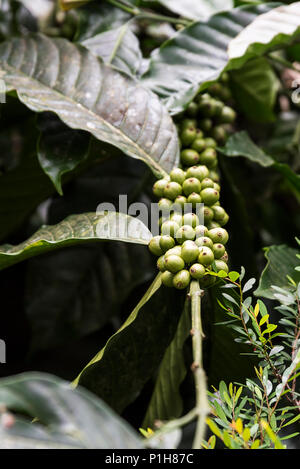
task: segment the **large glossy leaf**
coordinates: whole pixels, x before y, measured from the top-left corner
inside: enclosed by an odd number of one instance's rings
[[[77,378],[74,383],[83,385],[101,397],[119,412],[134,400],[158,367],[168,346],[173,338],[181,311],[183,306],[184,294],[171,292],[161,285],[161,274],[158,275],[146,293],[121,327],[107,342],[104,348],[94,357]]]
[[[137,38],[130,28],[130,24],[127,23],[118,28],[110,30],[96,35],[89,39],[83,41],[81,44],[97,56],[102,58],[105,63],[112,64],[117,68],[133,76],[137,74],[140,69],[142,62],[142,54],[139,46],[139,42]]]
[[[274,292],[271,287],[275,285],[282,288],[289,288],[289,281],[287,276],[293,278],[296,282],[300,282],[300,272],[294,269],[299,265],[299,260],[296,256],[300,251],[285,245],[275,245],[265,249],[265,256],[267,260],[267,264],[262,273],[258,287],[255,292],[255,296],[261,296],[266,298],[275,299]]]
[[[298,34],[300,21],[300,2],[291,5],[281,6],[277,9],[279,3],[270,3],[236,8],[231,11],[217,14],[206,21],[199,21],[178,32],[172,39],[163,44],[161,48],[153,52],[149,71],[144,75],[144,83],[161,96],[169,109],[174,114],[179,113],[201,88],[203,89],[211,82],[217,79],[223,70],[239,68],[250,58],[260,56],[276,46],[285,44]]]
[[[160,366],[153,393],[143,423],[143,428],[153,428],[155,420],[165,421],[180,417],[183,410],[183,404],[180,392],[180,387],[186,375],[187,371],[184,357],[183,348],[186,341],[190,334],[191,325],[190,312],[190,299],[187,299],[180,319],[178,325],[175,336],[166,351],[164,357]]]
[[[52,226],[45,226],[41,228],[25,242],[15,246],[6,244],[0,247],[0,270],[16,263],[35,256],[64,247],[85,243],[89,241],[110,240],[122,241],[131,243],[147,245],[152,237],[151,233],[145,225],[138,219],[119,213],[111,212],[107,214],[88,213],[70,216],[59,224]]]
[[[230,157],[235,157],[242,156],[247,158],[251,161],[259,164],[264,167],[271,167],[278,171],[285,179],[298,200],[300,196],[300,175],[295,173],[287,164],[277,162],[254,143],[246,131],[241,131],[230,136],[224,147],[220,149],[222,153]]]
[[[107,142],[119,148],[132,157],[140,159],[147,163],[156,175],[164,175],[177,164],[179,151],[177,131],[167,111],[155,95],[132,79],[103,63],[89,51],[64,39],[51,39],[41,35],[32,35],[5,42],[0,45],[0,69],[2,77],[8,87],[15,88],[21,100],[34,111],[54,111],[69,127],[88,131],[100,140]]]
[[[40,136],[38,144],[38,157],[40,165],[53,183],[58,193],[61,195],[63,194],[62,185],[62,175],[73,170],[84,160],[88,157],[91,140],[91,136],[87,132],[71,129],[64,124],[53,114],[44,113],[38,117],[38,127],[40,131]]]
[[[123,420],[117,415],[101,400],[83,388],[72,389],[68,383],[55,376],[39,373],[25,373],[0,380],[0,401],[10,412],[24,415],[30,417],[10,421],[10,425],[5,425],[5,419],[0,427],[0,449],[16,449],[27,448],[37,449],[58,448],[107,449],[111,448],[124,449],[137,449],[142,447],[142,442],[137,433]],[[32,419],[37,419],[33,423]]]
[[[266,58],[261,57],[248,61],[242,68],[231,73],[232,84],[232,88],[237,106],[247,117],[256,122],[267,122],[275,120],[274,109],[280,84],[276,74]]]
[[[220,11],[230,10],[233,6],[233,0],[196,0],[198,1],[190,0],[159,0],[159,2],[171,11],[180,15],[186,18],[189,18],[194,20],[201,19],[206,19],[212,15]]]

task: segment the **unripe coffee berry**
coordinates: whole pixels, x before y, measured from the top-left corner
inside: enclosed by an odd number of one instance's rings
[[[204,225],[198,225],[195,229],[196,238],[208,236],[208,228]]]
[[[163,253],[163,251],[160,246],[160,242],[161,236],[154,236],[150,241],[148,246],[151,253],[157,256],[161,256]]]
[[[193,241],[188,240],[183,243],[182,248],[181,255],[183,259],[186,263],[190,263],[195,261],[198,257],[199,253],[199,249],[195,242]]]
[[[202,152],[199,156],[199,161],[200,163],[205,165],[208,167],[212,167],[216,164],[217,160],[217,154],[215,149],[213,148],[208,148]]]
[[[204,220],[204,221],[206,225],[210,222],[212,221],[213,217],[213,212],[211,208],[206,206],[205,206],[203,210]]]
[[[183,215],[182,219],[183,225],[189,225],[193,227],[194,229],[199,223],[199,219],[197,215],[193,213],[187,213]]]
[[[194,192],[199,193],[201,189],[201,184],[198,178],[189,178],[185,180],[182,186],[184,192],[186,196],[188,196],[192,193]]]
[[[162,235],[160,239],[160,246],[163,251],[164,252],[165,252],[174,247],[175,243],[175,242],[174,238],[168,235]]]
[[[208,206],[214,205],[219,199],[220,195],[219,196],[219,192],[212,188],[208,188],[201,190],[200,194],[203,202],[204,204]]]
[[[225,144],[227,137],[228,136],[226,131],[222,125],[218,125],[213,128],[211,132],[212,137],[220,144]]]
[[[187,288],[190,282],[190,274],[188,270],[183,269],[175,275],[173,279],[173,283],[174,287],[181,290]]]
[[[179,226],[175,221],[169,220],[163,223],[161,227],[161,231],[162,235],[167,235],[172,237],[175,238],[175,236],[179,228]]]
[[[221,270],[226,272],[227,274],[229,270],[229,269],[227,264],[224,261],[220,260],[216,260],[215,263],[215,265],[217,272],[221,271]]]
[[[182,193],[182,187],[179,183],[172,181],[171,181],[167,183],[164,189],[164,197],[173,200]]]
[[[183,209],[185,204],[187,203],[187,198],[185,196],[181,195],[177,196],[179,197],[176,197],[172,206],[172,208],[175,212],[176,211],[182,212]]]
[[[186,113],[191,117],[196,117],[198,113],[198,106],[195,102],[191,102],[188,106],[186,110]]]
[[[213,248],[213,244],[212,240],[208,237],[207,236],[203,236],[196,239],[196,245],[199,247],[205,246],[210,248],[211,249]]]
[[[184,265],[184,260],[180,257],[176,255],[170,255],[166,257],[165,258],[165,268],[170,272],[175,273],[183,269],[185,264]]]
[[[219,259],[227,263],[229,258],[228,255],[227,251],[225,249],[225,251],[224,255]]]
[[[171,288],[175,285],[173,285],[174,274],[168,271],[166,271],[162,274],[161,279],[162,283],[167,287]]]
[[[214,213],[214,220],[219,221],[223,220],[226,215],[226,213],[224,209],[222,207],[218,206],[213,206],[212,209]]]
[[[189,168],[188,169],[186,173],[186,178],[196,178],[200,181],[201,181],[209,175],[209,171],[207,167],[204,165],[199,165],[197,166],[193,166]]]
[[[215,182],[219,182],[220,178],[220,177],[217,171],[211,169],[209,172],[209,177]]]
[[[233,109],[228,106],[224,106],[220,114],[219,118],[220,122],[224,123],[228,123],[230,124],[234,122],[236,118],[236,113]]]
[[[163,255],[159,257],[157,261],[157,268],[162,272],[164,272],[166,270],[165,265],[165,260],[164,255]]]
[[[175,255],[181,257],[181,253],[182,247],[177,245],[167,251],[164,255],[165,260],[168,256],[172,255]]]
[[[172,200],[171,200],[167,198],[161,198],[158,203],[160,210],[164,211],[168,211],[172,205],[173,204]]]
[[[217,142],[212,138],[209,137],[205,138],[205,140],[206,148],[210,148],[215,149],[217,146]]]
[[[170,220],[178,224],[179,227],[182,226],[183,222],[182,220],[182,216],[179,212],[175,212],[170,216]]]
[[[211,119],[207,118],[203,119],[201,119],[198,124],[201,130],[205,131],[203,132],[208,132],[212,129],[213,125],[213,123]]]
[[[195,139],[196,137],[196,129],[193,127],[188,127],[183,130],[180,135],[180,140],[182,144],[182,145],[186,147],[191,145]]]
[[[187,203],[193,204],[192,205],[192,207],[195,208],[198,203],[199,205],[202,201],[202,199],[199,193],[194,192],[190,194],[187,199]]]
[[[229,215],[226,213],[222,220],[219,221],[220,226],[223,226],[227,224],[229,220]]]
[[[216,228],[209,230],[208,234],[214,243],[219,243],[224,245],[227,243],[229,236],[227,231],[223,228]]]
[[[190,274],[192,278],[196,279],[200,279],[204,277],[206,271],[204,266],[202,264],[196,263],[192,265],[190,269]]]
[[[157,181],[156,181],[153,186],[153,192],[156,197],[163,197],[164,191],[165,186],[166,186],[169,181],[166,179],[161,179]]]
[[[181,152],[181,160],[184,165],[188,166],[192,166],[198,163],[199,161],[199,153],[194,150],[190,149],[186,149]]]
[[[179,244],[183,244],[185,240],[194,240],[195,238],[195,230],[189,225],[183,225],[183,226],[179,228],[179,229],[176,233],[176,239]]]
[[[213,251],[215,259],[219,259],[224,255],[225,251],[225,246],[223,244],[219,243],[215,243],[214,245],[213,243]]]
[[[181,122],[181,129],[183,130],[187,128],[192,128],[196,129],[197,127],[197,120],[195,119],[187,119],[189,118],[185,119]]]
[[[203,152],[206,148],[206,144],[204,139],[202,138],[197,137],[193,142],[191,148],[199,153]]]
[[[214,260],[214,256],[213,252],[209,247],[203,246],[199,248],[199,251],[198,262],[203,265],[208,266],[206,265],[211,265]]]
[[[171,181],[173,181],[181,185],[184,181],[186,177],[186,172],[179,168],[175,168],[171,171],[170,176]]]
[[[212,220],[208,222],[207,225],[208,229],[210,230],[216,228],[220,228],[221,225],[217,222],[213,220]]]
[[[214,184],[215,184],[212,179],[211,179],[207,177],[205,178],[201,181],[201,188],[202,190],[208,188],[214,188]]]

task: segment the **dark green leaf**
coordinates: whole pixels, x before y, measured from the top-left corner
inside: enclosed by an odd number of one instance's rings
[[[181,0],[159,0],[159,2],[171,11],[182,16],[182,17],[189,18],[194,20],[205,19],[216,13],[220,11],[230,10],[233,6],[233,0],[196,0],[198,1],[190,0],[184,0],[184,2]]]

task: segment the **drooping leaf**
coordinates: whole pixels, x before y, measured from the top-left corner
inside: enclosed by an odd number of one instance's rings
[[[75,8],[77,8],[84,5],[88,3],[93,0],[59,0],[59,2],[60,8],[61,8],[66,11]]]
[[[183,410],[183,405],[182,398],[180,394],[180,386],[185,377],[187,372],[184,360],[183,351],[184,344],[190,333],[191,324],[190,317],[190,300],[187,298],[177,329],[175,336],[166,351],[164,357],[160,366],[155,386],[143,424],[143,428],[153,428],[153,424],[157,420],[165,421],[180,417]]]
[[[43,35],[32,35],[5,42],[0,45],[0,70],[2,78],[9,88],[15,88],[21,101],[34,111],[53,111],[71,128],[85,130],[91,133],[98,139],[114,145],[130,156],[140,159],[147,163],[157,176],[165,175],[177,164],[179,151],[177,131],[167,111],[155,95],[132,79],[102,62],[89,51],[64,39],[51,39]]]
[[[183,17],[195,20],[200,19],[206,19],[216,13],[220,11],[230,10],[233,6],[233,0],[196,0],[198,1],[190,0],[185,0],[184,2],[181,0],[159,0],[159,2],[171,11],[180,15]]]
[[[0,427],[0,449],[6,449],[28,448],[37,449],[58,448],[107,449],[112,447],[122,449],[134,449],[142,447],[142,441],[134,430],[101,400],[83,388],[72,389],[69,383],[51,375],[40,373],[25,373],[0,380],[0,400],[2,405],[6,407],[9,412],[26,415],[30,418],[15,421],[13,415],[11,424],[5,426],[5,419]],[[36,419],[37,423],[31,420]]]
[[[269,63],[265,58],[260,57],[247,62],[241,69],[231,72],[232,88],[238,108],[249,118],[256,122],[266,122],[275,120],[274,110],[277,94],[280,84],[278,79],[273,69]]]
[[[114,335],[110,337],[105,346],[90,362],[75,380],[74,384],[80,384],[94,392],[101,397],[116,410],[120,412],[135,399],[145,384],[151,377],[159,365],[175,333],[180,314],[182,310],[184,296],[177,292],[175,295],[165,288],[161,288],[161,274],[158,274],[146,293],[121,327]]]
[[[46,113],[38,116],[38,127],[40,131],[40,136],[38,144],[38,156],[39,162],[43,170],[48,176],[53,183],[58,193],[62,196],[62,175],[75,169],[82,161],[86,159],[89,153],[89,149],[91,140],[91,136],[87,132],[71,129],[64,124],[54,115]]]
[[[206,21],[199,21],[178,32],[174,37],[163,44],[160,49],[154,51],[151,58],[150,68],[144,76],[144,83],[157,93],[165,102],[169,110],[174,114],[181,112],[197,93],[200,89],[204,89],[211,82],[216,80],[225,69],[229,70],[239,68],[245,64],[250,58],[259,57],[275,46],[287,43],[299,33],[300,2],[278,7],[279,3],[271,3],[234,8],[228,12],[220,13],[213,16]]]
[[[285,245],[275,245],[265,249],[265,256],[267,260],[267,264],[261,275],[258,288],[255,291],[255,295],[258,296],[272,299],[276,299],[275,292],[271,287],[275,285],[278,287],[289,289],[290,285],[287,276],[289,276],[295,280],[295,282],[300,282],[300,273],[295,270],[295,266],[299,265],[299,261],[296,256],[298,251],[295,249]]]
[[[139,220],[124,214],[113,212],[106,214],[89,213],[77,215],[71,215],[59,224],[52,226],[46,226],[42,227],[26,241],[16,246],[7,244],[0,247],[0,270],[16,263],[35,256],[64,247],[85,243],[89,241],[110,240],[122,241],[131,243],[147,245],[152,237],[151,233],[145,225]]]
[[[142,54],[139,46],[139,42],[135,34],[131,31],[129,23],[127,23],[116,29],[112,29],[96,35],[89,39],[82,41],[81,44],[97,56],[102,58],[105,63],[114,65],[117,68],[133,76],[139,71],[142,63]]]

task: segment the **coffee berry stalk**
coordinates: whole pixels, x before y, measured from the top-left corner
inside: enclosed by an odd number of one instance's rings
[[[153,237],[149,244],[150,251],[158,258],[157,267],[162,274],[161,278],[164,285],[182,290],[188,287],[192,279],[198,279],[202,288],[211,287],[216,281],[216,276],[209,275],[210,271],[218,272],[222,270],[228,273],[228,255],[226,251],[226,245],[229,237],[227,231],[224,227],[229,219],[227,212],[220,204],[220,178],[218,168],[218,158],[217,147],[224,145],[236,118],[236,112],[225,103],[231,98],[230,91],[226,84],[228,79],[225,73],[219,82],[211,86],[208,92],[198,95],[189,105],[186,110],[177,120],[177,126],[181,148],[180,163],[179,167],[173,169],[168,176],[155,182],[153,189],[154,195],[159,199],[158,204],[160,212],[160,235]]]

